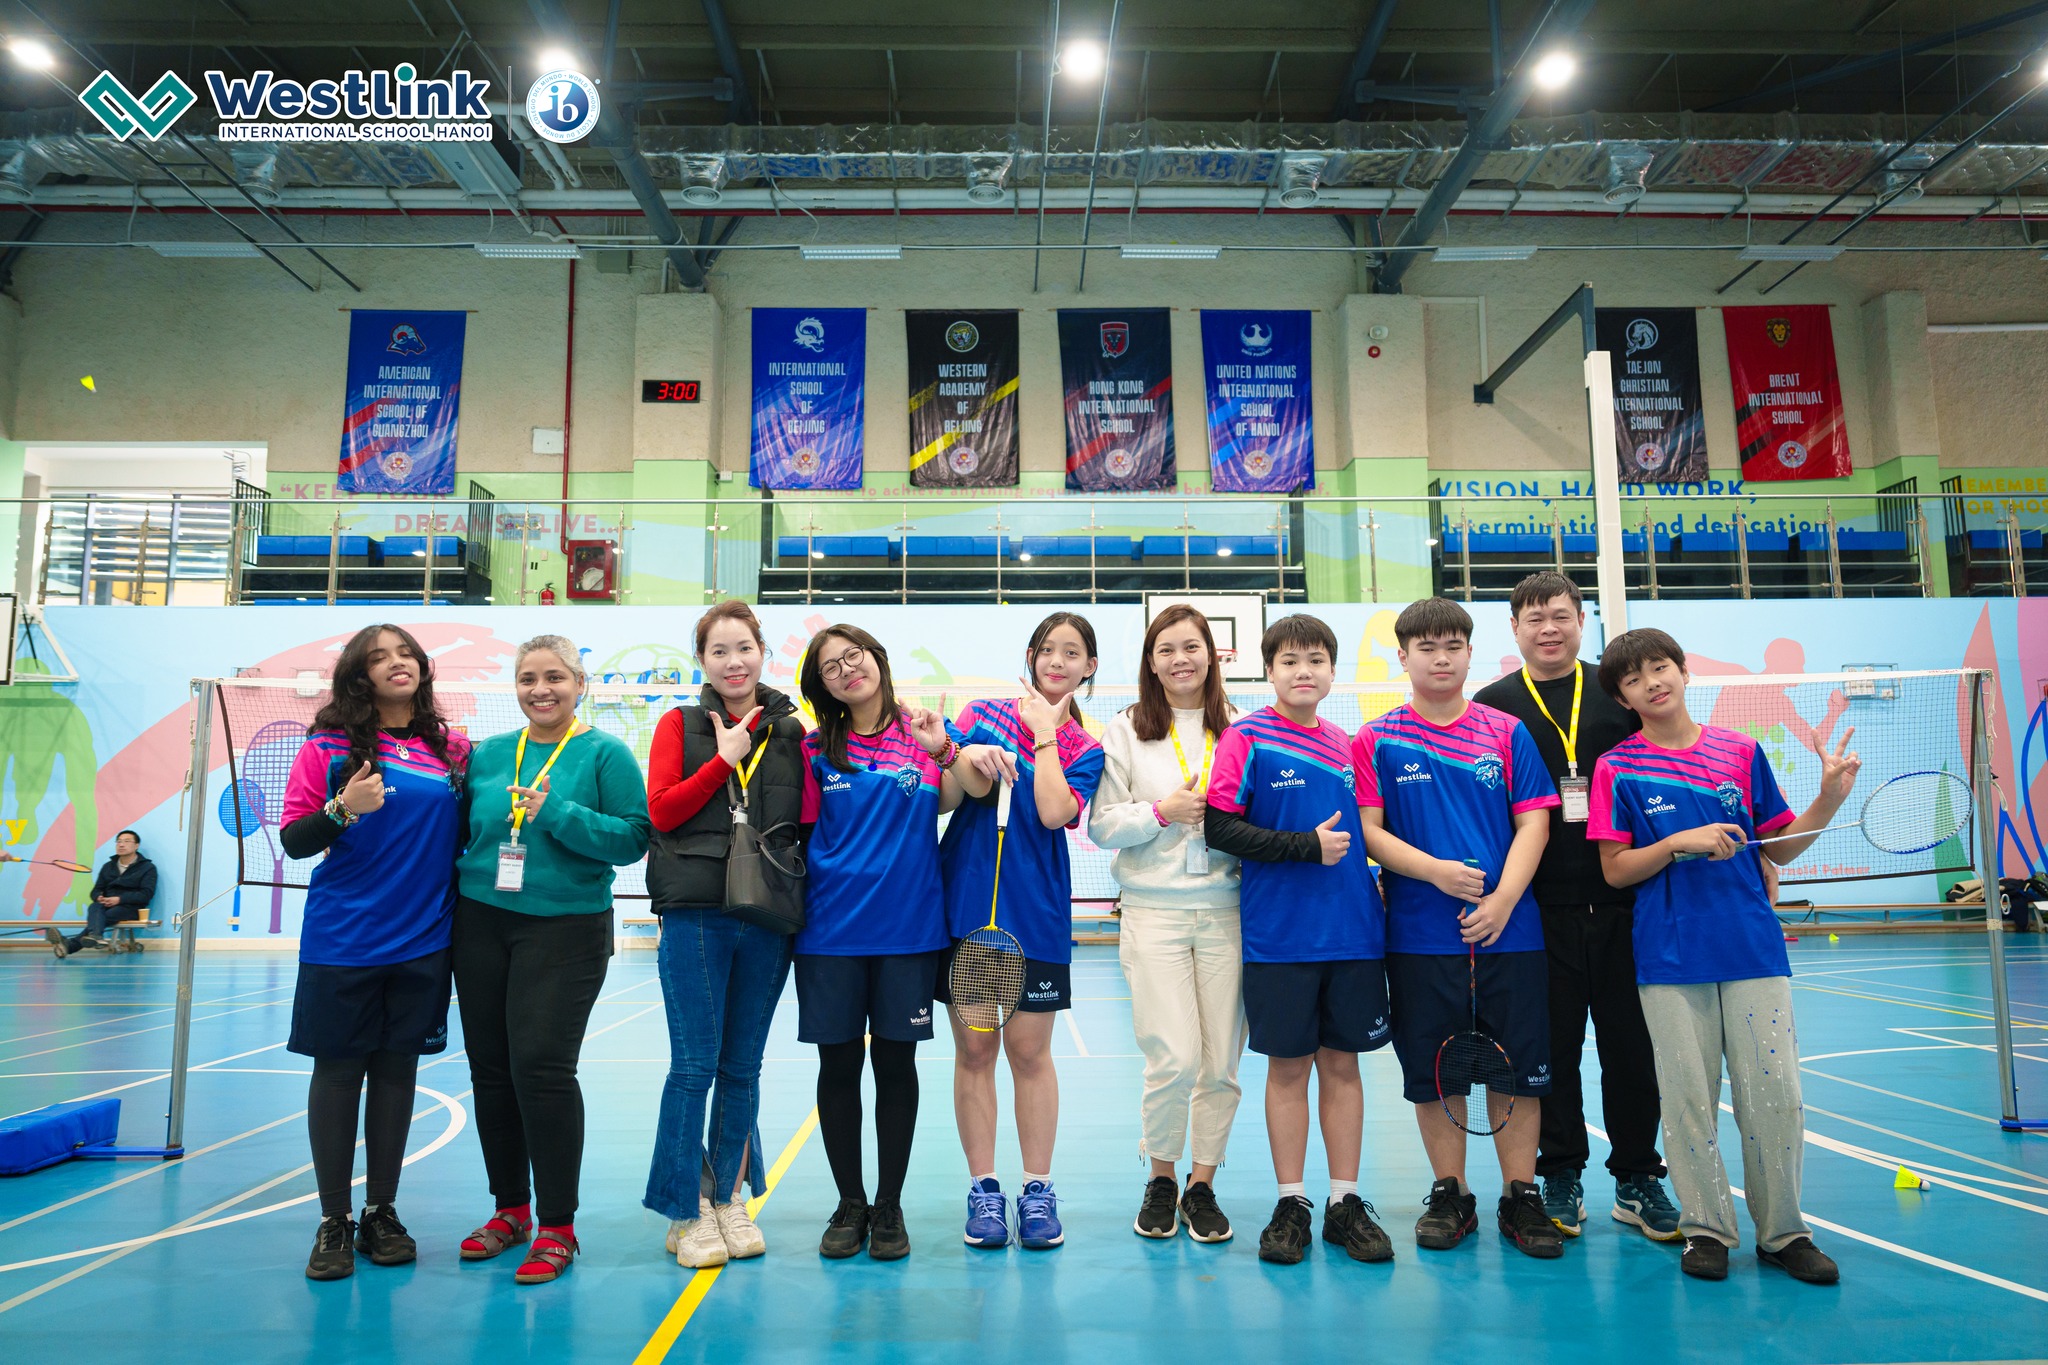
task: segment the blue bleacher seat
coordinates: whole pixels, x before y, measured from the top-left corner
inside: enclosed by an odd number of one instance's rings
[[[1547,557],[1553,553],[1552,537],[1546,532],[1495,532],[1474,529],[1471,534],[1471,552],[1475,555],[1507,555]],[[1461,554],[1462,528],[1451,528],[1442,533],[1443,548],[1446,555]]]
[[[993,536],[906,536],[903,551],[911,558],[970,558],[993,559],[997,553],[998,539]]]
[[[1974,549],[2001,551],[2007,547],[2006,532],[2002,529],[1973,529],[1968,532],[1969,545]]]
[[[845,558],[865,558],[895,560],[894,541],[888,536],[833,535],[816,537],[808,542],[813,549],[828,559]],[[805,554],[803,538],[795,538],[798,547],[794,554],[800,558]]]
[[[1864,531],[1848,529],[1837,529],[1837,542],[1840,550],[1846,552],[1871,552],[1904,554],[1908,548],[1908,537],[1904,531]]]
[[[1749,553],[1789,553],[1792,547],[1790,534],[1783,531],[1752,529],[1747,530],[1746,539]]]
[[[386,560],[399,559],[417,555],[423,557],[427,547],[425,536],[392,536],[384,538],[383,547]],[[437,561],[458,559],[462,554],[463,544],[462,538],[448,535],[435,535],[433,539],[433,553]],[[326,554],[325,538],[319,538],[321,545],[320,554]]]
[[[1679,538],[1679,549],[1685,553],[1704,553],[1734,555],[1735,551],[1735,539],[1732,531],[1691,531],[1683,533]]]
[[[1643,530],[1639,529],[1624,530],[1622,536],[1624,554],[1643,554],[1645,547]],[[1657,554],[1668,554],[1672,548],[1673,538],[1669,528],[1661,525],[1655,525],[1653,529],[1655,538],[1654,543]]]

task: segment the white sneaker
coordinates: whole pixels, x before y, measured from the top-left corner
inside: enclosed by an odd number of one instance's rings
[[[694,1220],[672,1222],[668,1236],[668,1245],[673,1251],[678,1265],[685,1268],[698,1269],[720,1266],[728,1261],[727,1247],[709,1202],[700,1199],[700,1216]]]
[[[766,1252],[764,1235],[750,1217],[745,1202],[736,1201],[714,1205],[713,1212],[730,1259],[746,1259],[761,1256]]]

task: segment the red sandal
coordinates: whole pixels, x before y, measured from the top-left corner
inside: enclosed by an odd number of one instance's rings
[[[514,1279],[520,1284],[534,1284],[551,1282],[561,1276],[580,1252],[580,1245],[572,1233],[564,1235],[555,1230],[543,1229],[537,1233],[524,1263],[520,1267]]]
[[[463,1260],[485,1260],[494,1258],[511,1247],[526,1243],[532,1235],[533,1225],[530,1220],[515,1221],[507,1217],[504,1211],[500,1211],[464,1239],[459,1250]]]

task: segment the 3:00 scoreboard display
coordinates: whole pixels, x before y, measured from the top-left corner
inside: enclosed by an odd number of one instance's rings
[[[695,403],[700,401],[701,381],[693,379],[642,379],[642,401],[664,403]]]

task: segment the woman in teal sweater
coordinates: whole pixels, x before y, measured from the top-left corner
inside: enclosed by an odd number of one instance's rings
[[[519,647],[514,686],[527,726],[476,743],[467,773],[467,846],[459,861],[453,968],[473,1083],[477,1130],[497,1211],[461,1244],[464,1259],[482,1260],[532,1240],[515,1278],[523,1284],[557,1279],[580,1250],[573,1230],[584,1135],[583,1106],[577,1071],[581,1043],[613,949],[612,869],[640,861],[651,832],[643,779],[636,757],[622,741],[581,724],[574,713],[586,683],[578,650],[560,635],[542,635]]]

